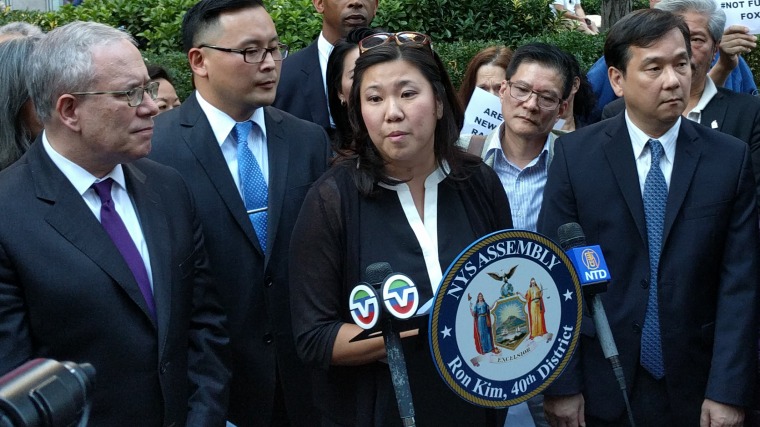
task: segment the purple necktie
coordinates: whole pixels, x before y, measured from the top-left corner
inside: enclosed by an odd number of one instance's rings
[[[112,179],[109,178],[100,182],[93,184],[93,188],[101,200],[101,209],[100,211],[101,223],[105,230],[109,235],[127,263],[136,280],[140,290],[147,304],[148,309],[152,318],[156,320],[156,312],[154,300],[149,278],[142,258],[124,223],[115,208],[111,196]]]

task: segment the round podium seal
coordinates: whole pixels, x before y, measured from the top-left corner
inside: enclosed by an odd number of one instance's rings
[[[464,400],[483,407],[502,408],[523,402],[541,392],[560,374],[576,347],[581,323],[582,305],[579,279],[569,259],[558,245],[542,235],[530,231],[508,230],[485,236],[465,249],[449,267],[436,296],[429,320],[431,352],[438,371],[445,383]]]

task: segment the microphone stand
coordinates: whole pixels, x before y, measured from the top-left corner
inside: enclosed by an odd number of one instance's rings
[[[387,354],[387,358],[402,424],[405,427],[415,427],[415,422],[414,416],[415,414],[413,403],[407,372],[403,350],[401,343],[399,331],[395,330],[393,319],[389,318],[384,321],[383,330],[383,336]]]

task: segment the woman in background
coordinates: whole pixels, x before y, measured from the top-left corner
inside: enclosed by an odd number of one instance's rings
[[[363,38],[380,31],[364,27],[351,30],[347,36],[336,43],[329,57],[326,72],[326,78],[329,110],[335,126],[335,132],[331,135],[333,142],[333,149],[337,152],[347,148],[351,140],[351,129],[348,117],[348,100],[353,80],[355,62],[359,55],[359,43]]]
[[[500,83],[506,79],[506,70],[512,57],[512,53],[511,49],[501,46],[492,46],[484,49],[477,53],[470,61],[463,77],[459,92],[459,98],[465,110],[469,102],[476,87],[483,89],[496,96],[499,96]]]
[[[0,116],[0,170],[4,169],[17,160],[23,155],[42,130],[42,125],[38,118],[28,92],[25,81],[27,61],[37,43],[43,35],[23,36],[7,40],[0,43],[0,83]]]
[[[148,65],[146,64],[151,82],[158,82],[159,84],[158,94],[155,101],[159,110],[159,114],[170,110],[181,105],[180,101],[177,94],[172,81],[167,71],[159,65]]]

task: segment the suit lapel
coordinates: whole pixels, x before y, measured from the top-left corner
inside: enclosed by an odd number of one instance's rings
[[[302,70],[306,76],[306,81],[304,85],[305,93],[305,97],[309,103],[313,122],[318,124],[327,123],[329,124],[328,109],[323,78],[319,61],[318,43],[315,41],[307,49],[311,50],[305,53],[308,60],[304,64]]]
[[[283,206],[288,174],[289,152],[290,141],[283,136],[282,115],[278,110],[268,107],[264,109],[267,131],[267,141],[269,168],[269,202],[267,236],[268,243],[266,260],[268,260],[276,235]]]
[[[195,93],[182,104],[180,120],[182,128],[181,135],[184,142],[195,156],[219,194],[228,210],[244,233],[259,252],[263,254],[254,230],[239,192],[229,171],[228,167],[208,121],[196,99]]]
[[[686,119],[682,118],[677,141],[670,186],[668,193],[668,197],[664,222],[663,235],[663,247],[665,243],[683,203],[695,173],[701,151],[699,144],[699,138],[692,128],[693,124]]]
[[[716,130],[723,131],[723,126],[726,120],[727,107],[725,103],[725,95],[719,90],[718,92],[705,107],[702,112],[700,121],[702,125],[711,128],[714,121],[717,125]]]
[[[603,146],[604,151],[622,194],[642,239],[646,244],[647,240],[646,225],[642,197],[634,155],[626,123],[624,114],[619,114],[614,120],[613,126],[606,129],[607,139]]]
[[[133,164],[123,165],[128,192],[133,200],[144,238],[148,247],[150,260],[159,336],[159,354],[161,354],[167,339],[167,333],[171,316],[172,299],[171,301],[172,289],[171,265],[167,259],[171,251],[169,245],[171,238],[167,222],[168,213],[164,207],[159,196],[146,182],[146,176]]]
[[[120,286],[131,300],[141,308],[147,318],[152,322],[145,300],[132,273],[120,252],[75,188],[44,151],[40,138],[30,148],[30,160],[36,195],[40,199],[53,204],[46,218],[51,227],[98,266]]]

